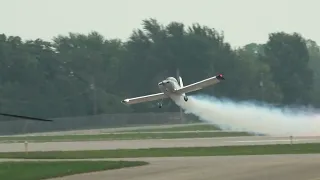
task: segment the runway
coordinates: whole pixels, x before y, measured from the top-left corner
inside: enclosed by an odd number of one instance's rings
[[[180,147],[199,147],[222,146],[252,145],[275,144],[287,144],[291,141],[289,137],[278,137],[256,136],[250,136],[246,137],[230,137],[208,138],[201,138],[193,139],[195,138],[177,139],[157,139],[135,140],[121,140],[99,141],[89,141],[67,142],[36,142],[28,143],[28,151],[62,151],[85,150],[90,150],[117,149],[130,149],[153,148]],[[0,143],[0,152],[20,152],[25,151],[25,143]],[[317,142],[320,143],[320,137],[293,137],[293,143],[313,143]]]
[[[185,157],[146,158],[126,158],[120,160],[136,160],[149,162],[150,164],[145,166],[129,168],[69,176],[60,178],[49,179],[52,180],[102,180],[106,179],[111,180],[147,180],[151,179],[156,180],[209,180],[213,179],[226,180],[254,180],[258,179],[265,180],[269,179],[276,180],[320,180],[320,172],[318,169],[320,166],[320,154],[318,155],[275,155],[253,156],[241,156]],[[58,142],[36,143],[28,143],[28,151],[48,151],[61,150],[65,151],[76,150],[119,149],[133,149],[159,147],[195,147],[224,146],[229,145],[234,146],[238,145],[279,144],[290,143],[290,137],[277,137],[252,136],[248,137],[232,137],[210,138],[188,139],[168,139],[146,140],[130,140],[78,142]],[[0,146],[0,152],[24,151],[24,143],[2,143]],[[293,143],[311,143],[320,142],[320,137],[293,137]]]
[[[223,180],[255,180],[259,179],[264,180],[320,180],[320,174],[319,170],[320,164],[320,155],[267,155],[265,156],[237,156],[215,157],[200,157],[158,158],[148,158],[128,159],[131,160],[141,160],[150,162],[150,165],[138,167],[92,173],[79,175],[75,175],[67,177],[50,179],[51,180],[85,180],[89,179],[94,180],[151,180],[210,180],[214,179]]]

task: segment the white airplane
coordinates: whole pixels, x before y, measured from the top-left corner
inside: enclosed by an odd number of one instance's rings
[[[162,107],[162,103],[163,99],[167,98],[171,98],[179,96],[183,96],[184,100],[188,102],[188,98],[186,94],[187,93],[199,90],[208,86],[210,86],[220,82],[220,81],[225,80],[225,79],[222,74],[219,74],[219,75],[206,79],[197,82],[186,86],[183,86],[182,78],[179,75],[179,84],[175,77],[169,77],[166,79],[158,83],[158,86],[161,92],[162,93],[159,93],[143,96],[125,99],[121,101],[124,104],[128,105],[157,100],[161,99],[161,103],[158,103],[160,109]]]

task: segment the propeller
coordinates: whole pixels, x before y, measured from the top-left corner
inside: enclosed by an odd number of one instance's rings
[[[32,120],[39,121],[43,121],[52,122],[53,120],[39,118],[26,116],[17,115],[4,113],[0,113],[0,115],[5,116],[19,118]]]

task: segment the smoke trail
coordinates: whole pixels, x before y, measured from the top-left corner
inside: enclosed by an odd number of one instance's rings
[[[197,95],[193,96],[189,96],[189,100],[186,102],[180,97],[173,97],[175,103],[185,110],[185,113],[191,113],[197,116],[202,120],[218,126],[224,130],[244,131],[254,133],[259,133],[269,135],[288,135],[301,136],[320,135],[320,114],[318,115],[310,112],[294,109],[282,109],[266,105],[265,104],[257,105],[251,102],[236,103],[230,100],[224,99],[218,99],[213,97],[201,95]]]

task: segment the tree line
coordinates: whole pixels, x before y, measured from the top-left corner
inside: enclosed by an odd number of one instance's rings
[[[157,85],[159,81],[169,76],[175,76],[178,68],[185,84],[189,84],[220,73],[224,74],[226,80],[221,84],[201,90],[201,92],[218,97],[226,97],[236,101],[261,101],[278,105],[306,105],[316,107],[320,107],[320,99],[318,95],[320,91],[320,55],[319,46],[312,40],[303,38],[299,33],[274,32],[269,34],[268,42],[262,44],[252,43],[239,48],[232,48],[230,44],[224,40],[224,35],[213,28],[198,24],[187,26],[178,22],[172,22],[166,25],[162,25],[155,19],[147,19],[142,22],[142,27],[133,31],[128,40],[109,39],[94,31],[88,34],[70,33],[66,35],[56,35],[51,42],[40,39],[24,40],[18,36],[0,35],[0,112],[46,117],[81,116],[106,113],[153,112],[162,111],[177,111],[178,107],[170,101],[166,101],[163,108],[159,109],[156,102],[144,103],[128,107],[120,103],[121,99],[159,92]]]

